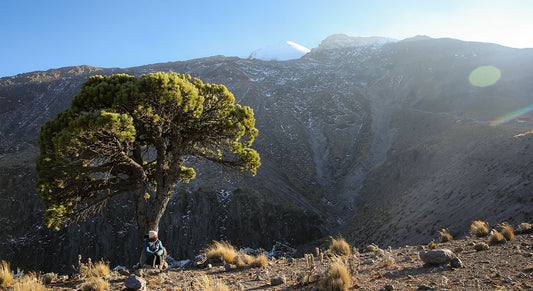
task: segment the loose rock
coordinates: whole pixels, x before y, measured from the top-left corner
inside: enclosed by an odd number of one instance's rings
[[[127,289],[132,290],[146,290],[146,280],[145,280],[141,277],[139,277],[135,275],[130,275],[125,281],[125,285]]]
[[[420,259],[425,263],[431,265],[447,264],[448,263],[456,256],[454,254],[451,250],[447,249],[434,249],[436,250],[421,251],[419,254]]]
[[[271,279],[271,286],[275,286],[280,285],[286,283],[286,278],[283,276],[279,276],[281,277],[276,277]]]

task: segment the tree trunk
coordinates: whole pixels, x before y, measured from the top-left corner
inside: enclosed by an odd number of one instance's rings
[[[159,232],[159,224],[162,217],[170,200],[173,195],[176,182],[172,183],[167,181],[167,185],[158,189],[155,198],[150,198],[154,200],[149,207],[149,199],[146,199],[145,194],[145,188],[140,187],[134,191],[134,195],[136,207],[136,217],[141,248],[144,242],[144,235],[148,234],[149,231],[154,231]]]
[[[135,202],[136,210],[136,218],[138,230],[139,241],[142,249],[142,247],[144,240],[144,235],[148,233],[149,229],[148,228],[148,205],[147,201],[145,197],[145,189],[142,185],[138,185],[133,192]]]

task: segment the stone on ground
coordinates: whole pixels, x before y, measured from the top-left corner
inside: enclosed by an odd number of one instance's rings
[[[453,252],[451,250],[447,249],[434,249],[436,250],[421,251],[419,254],[420,259],[425,263],[431,265],[435,265],[446,264],[450,262],[455,256]]]

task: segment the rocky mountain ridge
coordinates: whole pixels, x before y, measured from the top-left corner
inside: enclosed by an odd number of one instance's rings
[[[187,185],[180,185],[162,221],[160,235],[175,258],[187,258],[214,239],[228,240],[238,246],[262,247],[268,249],[278,240],[297,246],[340,231],[354,244],[378,244],[419,243],[429,240],[439,228],[462,229],[474,219],[520,222],[530,219],[533,204],[531,184],[533,154],[528,151],[532,135],[515,136],[530,130],[531,123],[512,123],[489,127],[490,120],[531,104],[533,50],[507,48],[491,44],[472,43],[449,39],[419,38],[396,42],[372,39],[355,41],[346,36],[334,36],[300,59],[282,62],[229,58],[218,56],[181,62],[156,64],[126,69],[105,69],[83,66],[36,72],[0,79],[0,172],[1,220],[6,229],[0,235],[1,257],[23,267],[68,268],[81,253],[84,257],[105,257],[113,262],[127,264],[135,261],[136,232],[132,212],[132,202],[127,195],[115,199],[100,216],[56,233],[40,226],[43,209],[32,185],[35,181],[32,160],[37,154],[37,135],[40,125],[68,106],[81,85],[90,75],[124,73],[135,75],[170,70],[200,78],[205,82],[225,84],[239,103],[253,107],[260,133],[254,144],[263,159],[257,177],[235,175],[201,161],[189,160],[200,167],[197,178]],[[489,64],[502,70],[501,79],[492,87],[478,88],[468,83],[468,74],[477,67]],[[49,263],[59,257],[60,265]]]

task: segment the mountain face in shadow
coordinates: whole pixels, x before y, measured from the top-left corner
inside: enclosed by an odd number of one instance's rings
[[[509,49],[498,45],[421,37],[396,42],[380,38],[364,39],[337,35],[327,39],[300,59],[287,61],[269,61],[229,58],[221,56],[123,69],[105,69],[86,66],[64,68],[25,74],[0,79],[0,197],[0,217],[4,226],[0,236],[0,257],[26,269],[66,270],[77,261],[78,254],[95,259],[104,258],[114,264],[132,265],[138,258],[133,202],[128,194],[115,198],[100,215],[57,232],[44,228],[41,223],[43,208],[33,186],[36,180],[32,162],[38,153],[37,137],[40,125],[66,108],[85,80],[91,75],[123,73],[139,76],[146,73],[169,70],[199,78],[206,82],[223,84],[235,95],[237,103],[253,107],[259,134],[253,146],[261,155],[262,164],[256,177],[237,175],[208,163],[192,159],[187,161],[197,166],[197,178],[189,184],[179,184],[162,220],[160,235],[171,256],[177,259],[190,258],[213,240],[229,240],[236,246],[270,249],[277,240],[297,247],[340,232],[352,243],[361,246],[373,243],[383,246],[428,243],[443,228],[463,233],[472,220],[485,220],[494,225],[501,222],[517,223],[530,219],[533,202],[531,179],[533,155],[529,149],[533,134],[524,134],[533,128],[528,114],[492,127],[490,121],[533,104],[533,49]],[[469,82],[471,73],[480,66],[492,66],[499,71],[499,78],[490,86],[478,87]]]

